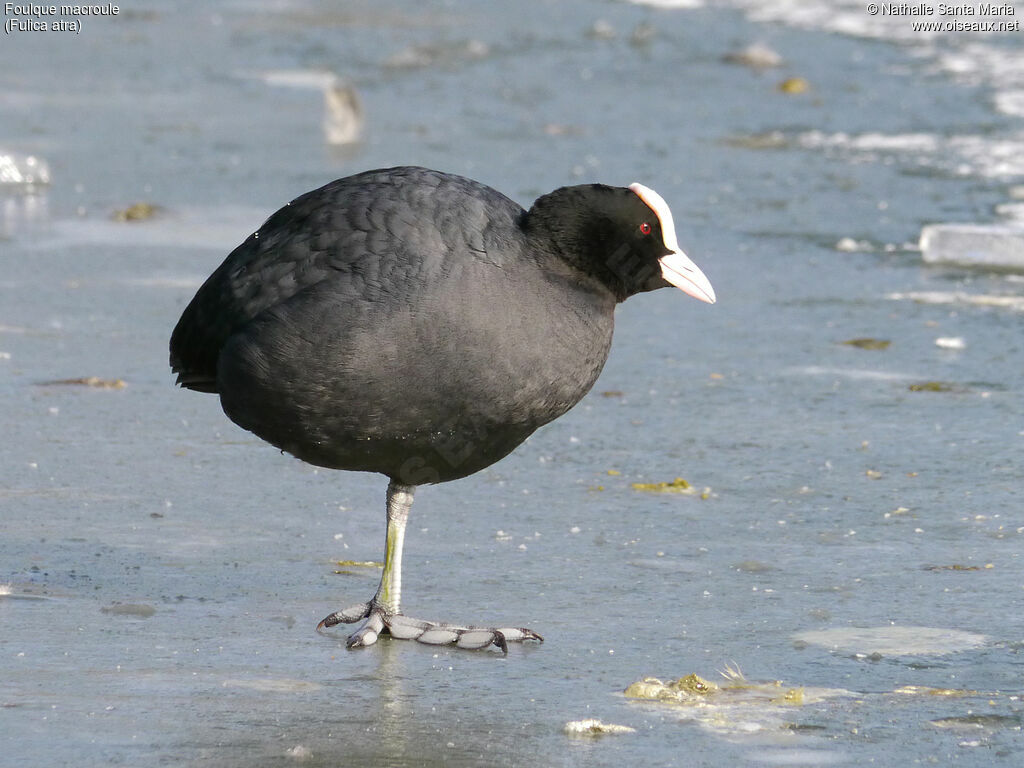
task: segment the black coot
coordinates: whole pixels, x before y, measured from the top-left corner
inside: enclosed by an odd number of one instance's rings
[[[318,627],[362,621],[347,645],[370,646],[385,629],[394,637],[476,648],[541,637],[524,628],[479,628],[412,619],[400,612],[401,558],[405,526],[416,485],[463,478],[503,458],[535,430],[566,412],[588,392],[604,365],[612,339],[614,306],[633,294],[672,285],[709,304],[715,297],[709,281],[679,248],[670,211],[660,195],[638,183],[625,188],[593,184],[561,188],[538,199],[529,211],[487,186],[462,177],[416,167],[398,167],[346,177],[301,196],[274,214],[212,273],[185,310],[170,339],[170,364],[184,388],[219,394],[224,411],[235,423],[306,462],[329,468],[375,472],[388,476],[385,564],[380,585],[372,600],[329,615]]]

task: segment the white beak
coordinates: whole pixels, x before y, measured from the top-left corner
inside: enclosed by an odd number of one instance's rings
[[[681,250],[669,254],[659,259],[662,276],[666,281],[693,297],[710,304],[715,303],[716,299],[714,290],[709,280],[699,268]]]
[[[672,214],[665,200],[655,191],[639,183],[633,183],[629,187],[652,211],[660,222],[665,248],[672,252],[659,259],[662,276],[666,281],[693,297],[705,302],[713,304],[716,299],[714,290],[709,280],[703,273],[686,255],[678,245]]]

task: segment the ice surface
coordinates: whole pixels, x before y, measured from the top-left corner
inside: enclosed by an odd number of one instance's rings
[[[1024,270],[1024,226],[977,224],[936,224],[923,227],[920,238],[920,246],[923,260],[927,263],[938,264],[956,264],[970,266],[993,267],[1018,270]]]
[[[991,101],[999,112],[1013,116],[1024,114],[1024,46],[1002,44],[1020,34],[950,33],[915,29],[912,21],[933,19],[949,20],[954,18],[954,9],[970,5],[947,3],[948,12],[939,16],[915,16],[883,12],[870,14],[861,0],[723,0],[720,4],[739,8],[753,21],[877,40],[898,41],[912,51],[913,56],[933,62],[933,66],[960,82],[989,88]],[[980,136],[956,137],[943,140],[932,165],[945,169],[950,165],[941,154],[964,162],[955,172],[1000,177],[1024,173],[1020,137],[994,134]],[[683,12],[710,5],[706,0],[630,0],[635,3],[663,9],[676,8]],[[913,141],[915,137],[891,136],[892,147],[880,146],[890,141],[888,137],[867,136],[862,143],[879,145],[860,149],[900,149],[900,144]],[[1016,8],[1016,16],[1005,17],[1011,22],[1021,14],[1020,3],[1009,5]],[[939,5],[927,4],[935,14]],[[980,8],[969,6],[976,14]],[[939,141],[934,136],[927,141]]]
[[[984,645],[988,640],[984,635],[956,629],[912,626],[884,626],[867,628],[838,628],[800,632],[794,636],[797,640],[813,645],[824,646],[835,651],[866,654],[880,654],[886,656],[919,655],[941,655],[978,648]]]
[[[979,750],[957,750],[958,734],[926,724],[975,712],[1015,715],[1022,672],[1021,578],[1024,387],[1018,317],[1004,305],[1024,283],[977,271],[934,269],[883,245],[917,237],[923,222],[970,221],[1024,192],[977,180],[984,171],[1024,166],[1012,140],[1022,130],[993,104],[984,66],[951,80],[923,44],[866,40],[783,21],[765,26],[715,1],[698,12],[593,2],[452,3],[428,12],[412,0],[347,4],[247,0],[226,10],[191,1],[86,23],[81,37],[14,36],[0,48],[0,71],[11,72],[0,108],[4,148],[47,158],[55,178],[38,193],[0,193],[0,385],[4,400],[0,461],[0,766],[209,764],[224,768],[310,764],[431,767],[810,764],[909,765],[956,762],[962,768],[1021,761],[1019,730],[978,729]],[[282,202],[341,175],[408,161],[477,177],[525,204],[586,170],[586,181],[649,182],[669,200],[685,244],[723,291],[714,309],[658,290],[621,306],[613,351],[593,395],[486,473],[421,491],[410,527],[403,596],[415,614],[536,627],[547,640],[501,654],[383,639],[369,649],[347,650],[343,627],[326,637],[313,630],[324,614],[372,595],[380,573],[336,564],[381,557],[386,478],[310,469],[225,420],[216,397],[176,390],[167,365],[167,337],[199,282]],[[680,715],[617,694],[644,669],[712,672],[733,659],[758,679],[855,690],[817,702],[809,686],[802,706],[704,708]],[[858,640],[848,654],[793,642],[795,633],[892,623],[984,634],[988,643],[942,655],[859,658],[871,646]],[[372,119],[352,156],[324,147],[319,67],[357,83]],[[813,100],[786,99],[768,78],[722,62],[722,54],[762,39],[814,85]],[[565,738],[561,727],[579,717],[632,725],[637,735],[593,743]],[[598,10],[618,30],[657,26],[648,47],[584,37]],[[716,488],[711,498],[638,493],[630,485],[681,477]],[[908,383],[945,381],[992,397],[911,396]],[[150,220],[115,223],[109,213],[139,200],[160,207]],[[719,140],[739,133],[787,137],[765,149],[738,149]],[[890,695],[906,685],[980,692],[956,697]],[[837,343],[858,336],[892,339],[887,350],[868,353]],[[39,386],[95,376],[126,387]],[[423,67],[384,66],[399,51],[422,53]],[[936,348],[938,336],[968,339],[961,354]],[[836,142],[807,148],[792,138],[813,131]],[[836,252],[841,237],[876,245],[868,251]],[[463,40],[482,40],[493,54],[475,57]],[[845,2],[847,20],[870,23],[862,9]],[[887,631],[882,638],[905,654],[909,643]],[[946,48],[964,53],[963,37],[944,37]],[[266,79],[234,73],[299,73]]]
[[[238,76],[259,79],[271,86],[303,89],[322,90],[338,85],[338,78],[336,74],[328,70],[310,69],[298,69],[294,70],[271,70],[259,72],[240,72]]]
[[[27,243],[28,247],[43,250],[99,245],[130,248],[175,247],[211,250],[227,253],[239,244],[267,218],[269,211],[238,205],[226,206],[196,207],[189,206],[158,213],[146,221],[122,222],[96,217],[68,219],[55,223],[51,229]]]
[[[887,299],[899,301],[910,301],[922,304],[975,306],[984,307],[994,307],[1019,312],[1024,311],[1024,297],[1013,295],[989,294],[979,294],[962,291],[910,291],[908,292],[892,292],[886,295]]]
[[[998,137],[986,135],[959,135],[947,137],[925,132],[890,134],[871,132],[857,135],[844,132],[828,133],[818,130],[811,130],[799,134],[793,139],[798,146],[823,151],[831,157],[862,162],[890,162],[894,158],[913,168],[932,168],[947,174],[1002,179],[1016,178],[1024,174],[1024,134],[1017,132]]]

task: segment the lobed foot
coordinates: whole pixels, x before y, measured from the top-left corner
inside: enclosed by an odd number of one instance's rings
[[[317,626],[317,631],[343,623],[361,622],[354,633],[347,639],[346,644],[349,648],[371,646],[384,631],[397,639],[412,639],[428,645],[446,645],[453,644],[460,648],[471,649],[483,649],[495,644],[504,654],[508,652],[508,643],[531,640],[543,643],[543,637],[530,629],[513,627],[489,628],[461,626],[412,618],[399,613],[389,613],[375,603],[361,603],[331,614],[322,620]]]

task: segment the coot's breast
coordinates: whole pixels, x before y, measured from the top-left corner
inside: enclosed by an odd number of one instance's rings
[[[422,284],[422,294],[406,305],[347,296],[328,280],[257,317],[229,339],[220,357],[218,386],[224,410],[233,421],[307,462],[333,468],[379,472],[410,484],[445,481],[471,474],[505,456],[537,428],[567,411],[590,389],[605,362],[611,342],[613,302],[589,292],[570,290],[565,283],[548,281],[529,263],[511,271],[471,260],[439,280]],[[563,309],[571,301],[574,312]]]

